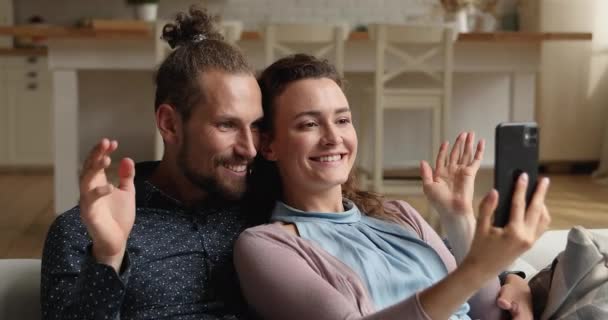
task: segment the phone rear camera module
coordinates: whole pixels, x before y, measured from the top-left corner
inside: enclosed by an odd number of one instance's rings
[[[529,147],[536,147],[538,143],[538,129],[535,127],[526,127],[525,129],[524,127],[523,138],[523,142],[524,146]]]

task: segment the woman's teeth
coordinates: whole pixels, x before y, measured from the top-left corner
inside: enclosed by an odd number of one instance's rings
[[[334,155],[330,156],[325,156],[317,158],[319,162],[331,162],[338,161],[343,157],[340,155]]]

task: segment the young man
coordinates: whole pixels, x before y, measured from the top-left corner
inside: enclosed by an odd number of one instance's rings
[[[165,151],[161,162],[137,164],[137,169],[131,159],[122,159],[119,165],[119,186],[115,187],[108,183],[105,171],[111,163],[110,156],[117,147],[117,142],[104,139],[92,150],[85,163],[80,181],[81,198],[78,206],[59,216],[50,229],[44,248],[42,270],[42,306],[44,319],[147,319],[154,318],[189,319],[235,319],[244,317],[239,289],[233,278],[232,248],[234,240],[247,223],[238,202],[245,190],[245,180],[249,165],[256,154],[257,124],[262,117],[261,94],[252,70],[238,50],[221,40],[221,36],[212,27],[212,20],[203,12],[191,9],[189,15],[179,15],[175,23],[166,26],[162,35],[175,49],[160,66],[156,79],[156,123],[164,141]]]

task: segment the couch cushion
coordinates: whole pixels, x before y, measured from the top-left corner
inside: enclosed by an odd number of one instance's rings
[[[0,259],[0,319],[41,319],[40,302],[40,272],[41,264],[39,259]]]

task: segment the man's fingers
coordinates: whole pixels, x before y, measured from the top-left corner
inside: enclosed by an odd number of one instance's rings
[[[96,199],[107,195],[111,193],[113,189],[114,188],[112,184],[105,184],[107,185],[97,187],[92,190],[91,189],[90,195],[91,193],[91,197]]]
[[[119,189],[127,191],[134,190],[135,165],[132,159],[128,158],[125,158],[121,160],[119,167]]]
[[[89,205],[93,203],[99,199],[112,193],[114,186],[111,184],[107,184],[105,185],[96,187],[89,191],[85,193],[81,193],[81,197],[80,202],[81,207]]]
[[[104,138],[96,144],[89,152],[85,161],[83,164],[83,172],[87,171],[91,166],[99,161],[100,161],[102,155],[105,154],[105,150],[109,147],[111,143],[108,139]]]
[[[82,193],[87,192],[96,187],[107,182],[104,177],[103,181],[95,178],[101,173],[110,166],[112,162],[110,156],[105,155],[94,163],[90,164],[87,170],[82,173],[80,181],[80,192]]]
[[[99,185],[107,183],[106,179],[100,180],[94,179],[107,168],[111,165],[111,159],[109,155],[117,149],[119,143],[115,140],[110,140],[103,138],[91,151],[85,162],[80,178],[80,192],[85,193]]]
[[[106,150],[106,154],[112,153],[112,152],[116,150],[118,146],[118,142],[115,140],[111,140],[107,152]]]

